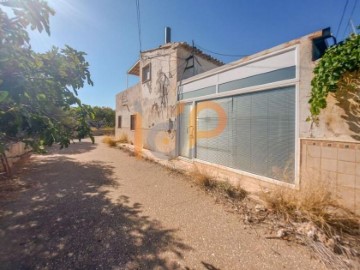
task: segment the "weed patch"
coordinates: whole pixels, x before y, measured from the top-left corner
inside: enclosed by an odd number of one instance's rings
[[[215,179],[214,179],[208,175],[201,172],[197,169],[190,174],[190,178],[199,186],[206,189],[207,191],[211,191],[220,195],[224,197],[226,197],[230,198],[234,200],[242,200],[246,197],[247,193],[246,191],[239,186],[235,186],[225,181],[219,181]]]
[[[119,143],[129,143],[129,140],[127,134],[124,133],[122,134],[121,135],[117,141]]]
[[[350,258],[355,261],[359,261],[360,251],[360,222],[359,217],[339,204],[336,199],[327,186],[323,183],[313,181],[312,183],[302,186],[300,190],[296,190],[280,187],[267,193],[263,192],[262,197],[267,204],[269,209],[277,216],[277,220],[284,219],[286,226],[282,226],[278,231],[287,232],[279,234],[280,239],[285,235],[293,235],[312,248],[318,254],[320,259],[328,266],[344,267],[347,268],[346,260]],[[342,260],[339,260],[339,254],[344,255]]]
[[[115,147],[117,145],[117,141],[113,138],[115,137],[108,136],[105,136],[102,140],[102,142],[106,144],[111,147]]]

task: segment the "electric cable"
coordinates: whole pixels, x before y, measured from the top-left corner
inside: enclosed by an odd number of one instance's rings
[[[337,39],[338,37],[339,31],[342,24],[343,19],[346,12],[347,7],[349,2],[349,0],[347,0],[345,5],[343,11],[340,22],[338,26],[338,27],[336,34]]]
[[[140,7],[139,0],[137,0],[135,1],[136,5],[137,18],[138,32],[139,40],[139,44],[140,54],[142,50],[141,31],[141,20]]]
[[[210,52],[210,53],[222,56],[235,57],[244,57],[250,55],[248,54],[226,54],[217,52],[210,50],[207,49],[203,47],[196,43],[195,42],[195,47],[197,47],[202,50],[205,51]]]

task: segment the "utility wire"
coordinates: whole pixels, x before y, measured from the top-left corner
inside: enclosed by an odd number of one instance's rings
[[[345,29],[344,28],[343,37],[344,39],[346,32],[350,25],[351,20],[354,12],[357,6],[358,2],[358,0],[355,0],[352,10],[350,14],[349,20],[347,25]]]
[[[345,5],[343,11],[340,22],[338,26],[338,28],[336,34],[337,39],[338,37],[339,31],[344,17],[349,1],[350,0],[347,0]]]
[[[351,19],[356,8],[358,3],[358,0],[355,0],[355,3],[352,9],[350,16],[349,22],[350,22],[350,18]]]
[[[139,40],[139,44],[140,54],[142,50],[141,31],[141,20],[140,7],[139,0],[136,0],[136,6],[137,18],[138,32]]]
[[[351,21],[353,15],[358,3],[358,0],[355,0],[355,3],[351,12],[348,24],[348,27],[350,25],[350,21]]]
[[[226,54],[212,51],[205,48],[196,43],[195,46],[196,47],[200,48],[201,50],[209,52],[213,54],[222,56],[235,57],[243,57],[248,56],[248,54],[244,55],[246,54],[241,55],[235,54]]]

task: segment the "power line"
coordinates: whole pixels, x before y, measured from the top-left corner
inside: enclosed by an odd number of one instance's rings
[[[353,7],[350,15],[350,20],[355,10],[358,3],[358,0],[355,0],[355,3]]]
[[[352,16],[357,6],[358,2],[358,0],[355,0],[352,10],[350,14],[348,24],[347,24],[345,29],[344,29],[342,37],[344,38],[346,34],[346,32],[349,27],[351,22]]]
[[[136,6],[137,18],[138,32],[139,40],[139,44],[140,54],[142,50],[141,31],[141,20],[140,7],[139,0],[136,0]]]
[[[222,56],[235,57],[243,57],[248,56],[248,54],[244,55],[246,54],[242,55],[234,54],[226,54],[212,51],[204,48],[198,44],[196,42],[195,47],[197,47],[204,51],[210,52],[210,53]]]
[[[354,12],[357,6],[358,2],[358,0],[355,0],[355,3],[351,12],[348,24],[348,27],[350,23]]]
[[[343,11],[340,22],[338,26],[337,33],[336,31],[336,36],[338,39],[338,35],[343,19],[345,14],[349,1],[350,0],[347,0],[345,5]]]

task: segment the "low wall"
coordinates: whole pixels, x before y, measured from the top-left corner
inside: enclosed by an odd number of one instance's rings
[[[5,155],[7,159],[8,164],[10,168],[23,156],[28,153],[31,152],[31,148],[30,147],[26,147],[25,143],[21,142],[19,142],[17,143],[9,144],[8,149],[5,153]],[[0,172],[4,172],[5,170],[5,168],[3,166],[2,162],[0,162]]]
[[[301,139],[301,179],[300,183],[304,184],[308,181],[322,181],[329,187],[344,206],[360,215],[360,143],[354,142],[346,142],[311,139]]]

